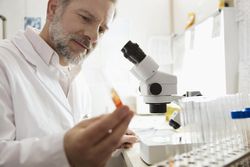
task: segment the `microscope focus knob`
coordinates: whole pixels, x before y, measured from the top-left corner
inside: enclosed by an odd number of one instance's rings
[[[158,83],[152,83],[150,86],[150,90],[151,94],[155,95],[159,95],[162,91],[162,86]]]

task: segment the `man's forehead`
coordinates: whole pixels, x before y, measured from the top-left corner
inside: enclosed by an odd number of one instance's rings
[[[71,2],[68,7],[69,10],[75,10],[84,15],[88,16],[94,20],[102,22],[106,25],[107,23],[107,28],[109,27],[110,21],[111,23],[113,19],[115,14],[115,4],[112,3],[113,0],[69,0],[73,2]]]
[[[68,3],[72,1],[75,1],[73,0],[58,0],[59,2],[64,3]],[[117,3],[117,0],[107,0],[114,3]],[[105,0],[101,0],[103,1]],[[84,1],[85,0],[83,0],[83,1]]]

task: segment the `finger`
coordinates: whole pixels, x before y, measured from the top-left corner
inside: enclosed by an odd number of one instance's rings
[[[130,143],[125,143],[123,144],[118,147],[117,148],[117,149],[124,148],[130,148],[134,145]]]
[[[136,136],[137,139],[136,142],[139,142],[140,140],[138,135],[133,131],[129,129],[126,131],[127,136],[128,135],[132,135]]]
[[[131,143],[132,144],[137,142],[138,140],[137,136],[129,135],[123,135],[118,145],[117,146],[118,148],[122,147],[123,144],[127,143]]]
[[[109,130],[111,129],[115,129],[115,127],[123,121],[125,120],[123,119],[130,117],[132,114],[131,110],[130,112],[127,106],[124,106],[117,109],[112,113],[105,116],[88,126],[85,130],[83,134],[86,138],[87,135],[88,139],[91,139],[88,144],[94,145],[97,143],[107,135]],[[124,131],[123,132],[124,134]]]
[[[120,139],[123,134],[126,130],[127,127],[129,123],[125,123],[127,124],[122,128],[120,127],[118,128],[110,134],[107,136],[112,136],[109,140],[113,138],[113,142],[110,142],[107,144],[106,138],[101,140],[92,150],[92,152],[102,153],[98,155],[98,159],[102,159],[101,160],[108,158],[107,157],[109,158],[116,149],[116,144]],[[123,126],[121,124],[124,124],[124,122],[128,122],[130,121],[132,117],[131,115],[131,118],[126,118],[123,120],[119,126]],[[116,134],[114,134],[119,132],[120,133],[119,136],[121,137],[116,137],[116,141],[115,139],[114,141],[115,137],[113,137],[118,135]]]
[[[100,145],[96,146],[96,149],[100,152],[104,152],[106,150],[110,150],[112,147],[112,151],[115,150],[118,144],[121,139],[122,136],[126,130],[133,116],[133,114],[132,114],[128,116],[130,117],[123,118],[125,119],[121,121],[120,124],[118,124],[116,128],[114,128],[112,133],[111,134],[107,134],[102,140]]]
[[[76,127],[79,127],[84,128],[88,126],[94,122],[106,116],[107,115],[102,115],[100,116],[88,119],[83,120],[76,125]]]
[[[135,132],[131,131],[133,130],[127,129],[126,134],[129,135],[136,135]]]
[[[121,148],[126,148],[124,149],[130,148],[134,145],[133,144],[127,143],[126,143],[122,145]]]
[[[100,167],[104,167],[105,166],[106,167],[106,164],[108,161],[112,156],[112,153],[115,151],[107,151],[106,149],[106,152],[104,152],[97,154],[99,156],[96,157],[96,161],[100,162],[101,166],[100,164]]]
[[[128,135],[124,135],[122,138],[121,142],[123,143],[121,144],[126,143],[136,143],[138,139],[136,136]]]

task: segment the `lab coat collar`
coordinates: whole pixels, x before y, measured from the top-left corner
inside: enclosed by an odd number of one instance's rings
[[[55,96],[55,97],[64,107],[67,110],[73,115],[71,108],[67,99],[58,81],[58,75],[57,71],[50,68],[49,68],[48,64],[46,64],[33,47],[29,40],[25,36],[23,31],[19,31],[17,35],[12,39],[12,41],[22,54],[28,63],[35,69],[35,73],[36,73],[39,79],[44,85],[49,92]]]
[[[56,53],[39,35],[40,32],[36,29],[28,26],[24,34],[26,37],[30,42],[34,49],[46,64],[49,65],[53,56],[57,57],[58,60],[57,60],[59,64],[59,57]]]
[[[60,65],[59,60],[59,55],[42,39],[39,35],[40,32],[38,30],[31,27],[27,27],[26,32],[25,30],[24,34],[28,40],[29,40],[32,45],[34,49],[46,64],[55,72],[52,73],[57,74],[57,75],[59,81],[59,77],[64,77],[64,72],[66,72],[62,70],[64,67]],[[69,74],[71,77],[71,81],[78,75],[81,69],[81,64],[77,65],[70,65],[69,64],[68,69],[70,69]]]

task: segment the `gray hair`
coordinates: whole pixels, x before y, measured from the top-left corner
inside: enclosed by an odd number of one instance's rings
[[[59,0],[59,4],[63,7],[63,9],[69,4],[70,0]]]
[[[59,2],[62,6],[64,8],[68,5],[71,0],[59,0]],[[111,2],[116,3],[118,1],[116,0],[110,0]]]
[[[70,2],[72,0],[59,0],[59,3],[62,8],[62,13],[64,10]],[[116,4],[117,0],[109,0],[112,2],[115,4]],[[117,14],[117,12],[115,9],[114,18],[115,18]]]

